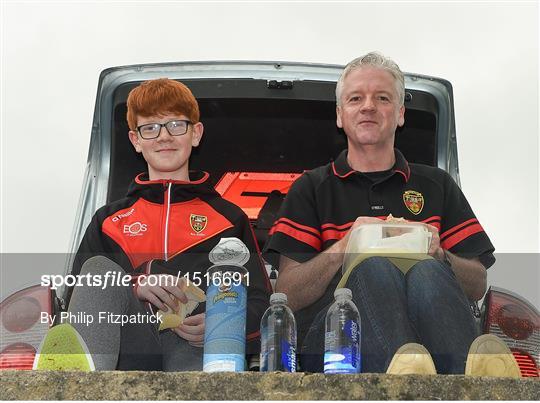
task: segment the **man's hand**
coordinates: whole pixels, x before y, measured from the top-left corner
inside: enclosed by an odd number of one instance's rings
[[[428,254],[438,260],[444,260],[444,252],[440,245],[440,240],[439,231],[436,227],[429,224],[424,224],[428,230],[432,235],[431,242],[429,247]]]
[[[190,345],[197,347],[203,347],[204,343],[205,323],[205,313],[201,313],[196,315],[185,318],[184,322],[176,328],[172,329],[177,335],[189,342]]]
[[[187,303],[188,301],[187,297],[181,289],[182,283],[186,281],[185,277],[178,278],[171,275],[161,274],[151,274],[142,280],[136,290],[137,298],[151,303],[163,311],[168,311],[168,307],[176,311],[179,307],[177,299],[182,303]],[[148,283],[156,285],[149,285]]]

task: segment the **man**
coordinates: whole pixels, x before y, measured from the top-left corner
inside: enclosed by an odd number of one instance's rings
[[[479,300],[486,290],[486,270],[494,261],[494,248],[459,188],[447,173],[437,168],[408,163],[394,144],[396,127],[404,125],[404,77],[397,64],[377,53],[369,53],[350,62],[345,68],[336,86],[337,126],[343,129],[347,137],[348,148],[332,163],[307,172],[293,184],[278,215],[265,250],[279,253],[279,275],[275,290],[287,294],[289,303],[297,317],[300,344],[304,338],[301,366],[305,371],[321,371],[324,340],[324,317],[340,278],[345,249],[352,230],[365,223],[381,223],[390,214],[411,221],[423,222],[432,235],[428,254],[434,259],[420,260],[405,275],[386,257],[373,257],[365,260],[353,271],[346,284],[353,292],[353,299],[359,309],[362,321],[362,371],[367,372],[384,372],[397,349],[408,343],[422,343],[431,352],[439,373],[463,373],[468,350],[477,333],[469,302]],[[410,351],[417,353],[418,345]]]
[[[43,368],[73,367],[90,368],[85,363],[65,362],[47,364],[46,357],[55,353],[53,346],[56,339],[72,340],[72,352],[82,351],[77,342],[83,339],[97,370],[124,369],[202,370],[202,351],[205,327],[204,303],[200,306],[178,326],[158,333],[158,325],[137,319],[136,323],[117,324],[102,312],[118,315],[134,315],[143,319],[158,311],[178,310],[179,304],[188,302],[185,276],[203,290],[209,285],[206,271],[212,264],[212,256],[225,251],[249,270],[246,337],[248,354],[259,353],[259,322],[268,304],[270,284],[260,258],[248,219],[241,209],[221,198],[209,183],[207,173],[189,171],[189,158],[193,147],[199,146],[203,133],[203,125],[199,120],[199,107],[191,91],[182,83],[168,79],[157,79],[142,83],[130,92],[127,102],[127,118],[130,130],[129,138],[136,152],[143,155],[149,171],[138,175],[130,186],[125,198],[102,207],[97,211],[88,227],[75,259],[72,275],[99,276],[103,282],[111,272],[117,275],[131,274],[135,285],[75,286],[70,302],[69,313],[93,319],[93,323],[86,324],[73,321],[49,332],[37,366]],[[67,354],[64,358],[76,359],[76,355]],[[63,353],[71,351],[68,344]]]

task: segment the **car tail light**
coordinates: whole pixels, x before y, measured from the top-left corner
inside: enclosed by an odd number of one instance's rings
[[[483,308],[484,312],[483,331],[497,336],[504,340],[512,352],[520,368],[523,377],[540,377],[540,314],[534,306],[521,297],[501,288],[491,287],[484,300]]]
[[[520,350],[511,349],[516,360],[520,368],[523,377],[538,377],[539,375],[538,369],[534,359],[533,359],[531,355],[524,352],[518,351]]]
[[[13,294],[0,303],[0,329],[1,333],[0,344],[0,369],[32,369],[33,357],[50,325],[46,322],[41,324],[41,316],[43,311],[50,315],[53,311],[53,293],[48,287],[43,287],[38,285],[26,288]]]
[[[24,343],[12,343],[0,352],[0,369],[17,369],[19,370],[32,369],[34,358],[37,350],[31,345]]]

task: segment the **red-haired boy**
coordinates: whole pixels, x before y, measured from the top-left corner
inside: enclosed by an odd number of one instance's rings
[[[68,313],[94,319],[92,324],[72,320],[57,331],[58,337],[50,330],[35,365],[39,368],[70,368],[91,369],[93,363],[98,370],[126,369],[201,370],[205,322],[204,305],[200,306],[177,327],[158,333],[157,324],[145,323],[150,305],[165,311],[169,308],[176,310],[187,298],[182,288],[161,279],[187,274],[191,280],[203,277],[210,265],[209,253],[224,241],[232,252],[242,254],[249,273],[248,300],[246,333],[248,353],[258,353],[259,322],[267,306],[270,287],[247,217],[241,209],[223,199],[208,183],[208,173],[189,171],[189,159],[192,148],[199,146],[203,133],[203,125],[199,120],[199,106],[191,91],[182,83],[164,78],[144,82],[130,92],[127,102],[127,116],[130,140],[137,153],[141,153],[148,165],[148,172],[139,174],[130,185],[126,197],[100,208],[93,217],[76,255],[72,274],[105,278],[107,272],[132,275],[134,285],[90,286],[74,287],[69,306]],[[59,362],[47,365],[45,359],[57,351],[48,347],[59,337],[72,338],[64,345],[87,346],[89,354],[78,356],[92,358],[86,366],[86,358],[80,363],[67,353]],[[124,324],[114,323],[104,312],[120,315],[135,315],[144,319]],[[204,290],[207,284],[202,280],[200,287]]]

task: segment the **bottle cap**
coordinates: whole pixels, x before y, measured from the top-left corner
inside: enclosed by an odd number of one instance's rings
[[[352,299],[352,292],[350,289],[346,288],[337,288],[334,293],[334,297],[337,298],[340,296],[344,296],[350,298],[348,299]]]
[[[270,297],[270,303],[282,303],[286,304],[287,302],[287,295],[283,293],[273,293]]]

